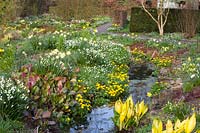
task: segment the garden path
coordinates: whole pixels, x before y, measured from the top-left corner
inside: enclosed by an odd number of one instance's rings
[[[104,33],[106,33],[108,28],[112,26],[112,23],[110,22],[108,23],[104,23],[106,24],[101,25],[98,27],[97,28],[97,32],[101,34]]]

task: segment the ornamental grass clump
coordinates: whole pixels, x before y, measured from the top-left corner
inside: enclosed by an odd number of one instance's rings
[[[174,124],[170,121],[172,120],[168,120],[166,126],[166,130],[163,130],[163,125],[162,121],[158,119],[154,119],[153,121],[152,128],[152,133],[191,133],[194,129],[196,125],[196,117],[195,113],[190,117],[189,117],[181,122],[179,119],[175,122],[175,125],[172,125]]]
[[[141,119],[145,114],[148,110],[148,109],[147,105],[143,101],[139,103],[139,101],[135,106],[133,100],[132,101],[132,96],[129,96],[127,100],[123,103],[119,98],[119,100],[115,102],[114,115],[113,121],[115,125],[116,125],[119,130],[119,131],[126,130],[124,131],[128,130],[134,126],[138,126]]]

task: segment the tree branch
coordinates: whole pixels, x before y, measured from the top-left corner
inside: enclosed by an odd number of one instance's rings
[[[163,25],[165,25],[167,21],[168,17],[168,16],[170,9],[168,7],[167,14],[165,15],[165,19]]]
[[[145,7],[143,2],[141,2],[143,8],[146,13],[158,24],[158,22],[153,16],[146,8],[147,7]]]

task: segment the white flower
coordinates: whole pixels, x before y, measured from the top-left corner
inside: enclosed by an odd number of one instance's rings
[[[64,58],[65,57],[65,53],[60,53],[60,58]]]
[[[191,79],[195,77],[197,75],[193,74],[191,75]]]
[[[25,56],[27,56],[26,52],[24,51],[21,53]]]
[[[67,50],[66,55],[71,55],[71,53],[72,52],[68,51]]]

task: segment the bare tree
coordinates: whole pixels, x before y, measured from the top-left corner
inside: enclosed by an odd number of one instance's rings
[[[142,7],[146,13],[150,16],[157,25],[159,30],[159,33],[162,37],[164,33],[164,27],[166,24],[168,18],[169,10],[168,4],[169,0],[158,0],[157,11],[157,18],[153,16],[151,12],[149,11],[148,10],[145,5],[146,0],[138,0],[142,6]]]
[[[182,9],[179,16],[179,26],[181,30],[184,34],[184,35],[186,38],[190,38],[194,37],[194,36],[196,32],[200,21],[200,17],[198,9],[198,0],[192,0],[194,1],[188,0],[186,1],[186,5],[185,9]]]

